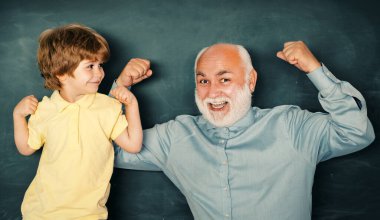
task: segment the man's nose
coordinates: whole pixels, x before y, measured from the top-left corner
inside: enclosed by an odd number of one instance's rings
[[[222,91],[220,85],[219,85],[216,83],[210,83],[210,85],[208,93],[209,93],[208,96],[208,97],[213,98],[220,96],[222,93]]]

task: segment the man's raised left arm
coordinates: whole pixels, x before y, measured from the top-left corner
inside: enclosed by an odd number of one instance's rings
[[[324,110],[330,114],[312,113],[294,108],[290,109],[287,116],[288,131],[295,144],[295,148],[316,163],[331,158],[357,151],[367,146],[374,140],[375,136],[372,125],[367,116],[367,108],[365,100],[361,93],[353,87],[350,83],[339,80],[323,65],[314,56],[302,41],[284,43],[284,49],[276,54],[278,57],[295,66],[302,71],[306,72],[309,78],[319,91],[319,100]]]

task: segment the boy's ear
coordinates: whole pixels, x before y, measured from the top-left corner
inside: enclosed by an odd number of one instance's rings
[[[68,78],[68,74],[64,74],[60,75],[56,75],[56,76],[60,82],[61,83],[62,83]]]

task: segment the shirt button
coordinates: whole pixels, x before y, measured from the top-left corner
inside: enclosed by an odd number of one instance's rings
[[[226,217],[229,217],[229,214],[225,214]]]
[[[225,142],[225,140],[220,140],[219,142],[220,144],[224,144]]]
[[[227,191],[228,187],[225,187],[224,190]]]
[[[227,163],[226,159],[225,161],[222,162],[223,165],[226,165]]]

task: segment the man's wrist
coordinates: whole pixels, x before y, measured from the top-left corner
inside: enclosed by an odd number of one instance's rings
[[[114,82],[115,82],[116,86],[122,86],[123,85],[120,79],[121,78],[117,78]]]
[[[318,68],[322,67],[322,65],[320,62],[317,62],[313,63],[311,66],[310,64],[309,71],[307,71],[307,74],[311,73],[318,69]]]
[[[115,81],[115,83],[117,86],[121,86],[130,88],[133,84],[131,80],[126,86],[125,82],[123,82],[120,78],[119,76]]]
[[[111,87],[111,90],[114,89],[119,86],[123,86],[129,89],[130,91],[131,87],[132,86],[124,86],[120,81],[119,83],[117,78],[116,81],[115,79]]]

